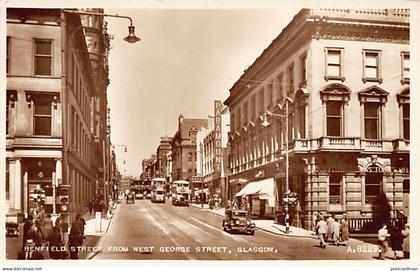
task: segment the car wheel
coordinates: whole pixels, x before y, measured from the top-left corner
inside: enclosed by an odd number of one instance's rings
[[[251,232],[250,230],[250,235],[254,236],[255,232],[253,229]]]

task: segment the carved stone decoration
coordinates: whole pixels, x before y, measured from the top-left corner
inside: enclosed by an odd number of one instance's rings
[[[391,172],[391,163],[390,158],[383,158],[379,157],[372,155],[374,156],[369,157],[365,157],[357,158],[359,171],[363,173],[367,172],[369,167],[372,166],[377,166],[382,169],[383,172]]]

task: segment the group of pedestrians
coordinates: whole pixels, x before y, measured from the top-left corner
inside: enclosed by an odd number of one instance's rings
[[[77,247],[83,244],[85,221],[81,215],[77,214],[74,221],[71,225],[70,234],[68,237],[68,242],[66,242],[68,230],[68,224],[62,215],[58,215],[54,223],[50,214],[45,214],[42,212],[34,214],[29,214],[23,226],[23,240],[22,249],[18,254],[18,259],[43,259],[44,257],[43,253],[48,247],[49,259],[64,259],[68,258],[67,250],[65,245],[68,244],[68,250],[70,253],[70,259],[78,259],[78,251]]]
[[[316,234],[319,238],[320,242],[320,247],[325,249],[327,241],[337,246],[342,245],[346,245],[349,238],[349,224],[347,218],[345,214],[342,216],[341,220],[336,217],[331,215],[327,215],[327,219],[322,215],[316,212],[313,217],[313,222]]]
[[[386,252],[389,250],[389,245],[388,240],[391,244],[391,249],[393,252],[395,261],[396,260],[404,258],[407,259],[410,257],[410,251],[409,247],[410,247],[409,241],[410,229],[408,223],[403,226],[399,222],[395,225],[390,225],[388,230],[388,227],[384,222],[381,227],[378,231],[378,241],[380,246],[380,250],[378,258],[384,261]]]

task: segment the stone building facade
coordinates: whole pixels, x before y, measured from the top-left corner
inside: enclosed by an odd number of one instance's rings
[[[231,147],[229,186],[231,199],[245,186],[272,183],[274,204],[257,193],[248,195],[253,213],[261,215],[283,214],[284,206],[282,198],[287,189],[297,193],[298,205],[294,210],[294,225],[310,228],[313,214],[317,212],[339,215],[345,214],[352,219],[373,219],[377,216],[384,217],[408,216],[410,119],[409,10],[395,9],[362,10],[342,9],[302,9],[244,73],[230,90],[230,94],[225,103],[230,109],[231,123],[229,143]],[[286,158],[286,144],[288,148],[289,183],[287,188],[285,180]]]
[[[70,215],[83,211],[90,199],[96,194],[98,185],[98,173],[100,165],[95,163],[94,150],[94,116],[93,112],[94,102],[97,96],[97,85],[92,66],[81,17],[76,14],[68,14],[59,9],[30,9],[8,8],[7,13],[7,65],[6,144],[6,200],[9,206],[8,215],[26,215],[36,208],[37,204],[33,197],[36,193],[53,185],[70,184]],[[52,212],[51,200],[43,201],[47,212]],[[102,31],[99,35],[106,35]]]

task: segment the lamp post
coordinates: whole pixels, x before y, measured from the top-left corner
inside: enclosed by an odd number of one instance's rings
[[[129,43],[135,43],[141,40],[135,34],[135,27],[133,26],[131,17],[115,14],[108,14],[96,12],[90,12],[86,11],[74,10],[64,9],[63,12],[65,13],[83,15],[99,16],[103,17],[107,17],[120,18],[127,19],[130,21],[130,25],[128,27],[129,32],[128,36],[124,38],[125,41]]]
[[[289,190],[289,150],[288,152],[289,136],[288,132],[289,126],[289,103],[290,103],[294,102],[288,97],[286,97],[285,102],[285,114],[277,114],[267,111],[266,114],[267,115],[278,117],[283,117],[286,119],[285,122],[285,188],[286,192],[284,196],[289,195],[290,191]],[[284,199],[285,207],[285,214],[286,212],[285,219],[286,232],[288,235],[290,226],[289,223],[289,201]],[[262,125],[266,127],[267,126],[271,124],[267,121],[266,115],[262,124]]]

